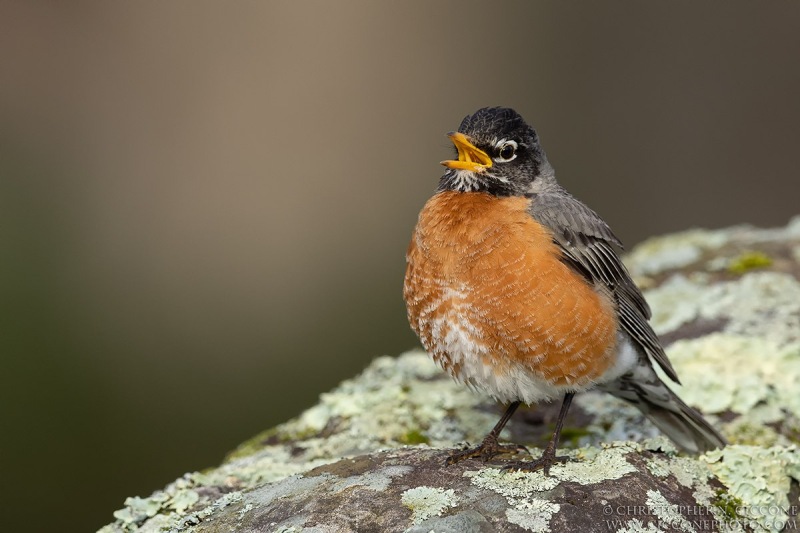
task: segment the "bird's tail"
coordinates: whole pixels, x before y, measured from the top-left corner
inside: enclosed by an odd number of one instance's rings
[[[601,386],[603,390],[632,403],[681,449],[689,453],[699,453],[724,447],[727,443],[723,436],[707,422],[699,412],[686,404],[662,381],[648,364],[646,369],[640,364],[636,369],[612,382]]]

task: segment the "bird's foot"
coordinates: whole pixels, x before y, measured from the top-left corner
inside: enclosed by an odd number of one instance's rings
[[[468,448],[450,455],[446,460],[445,464],[449,466],[467,459],[476,458],[486,462],[499,455],[508,454],[515,455],[521,452],[529,453],[525,446],[514,444],[500,444],[494,435],[490,434],[485,438],[480,446],[473,448]]]
[[[547,447],[539,459],[531,461],[519,461],[506,464],[502,467],[502,471],[512,472],[519,471],[533,472],[541,469],[545,475],[549,477],[549,470],[553,465],[558,463],[563,464],[571,459],[567,456],[555,456],[555,450]]]

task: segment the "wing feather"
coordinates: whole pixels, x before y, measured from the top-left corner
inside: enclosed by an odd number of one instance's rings
[[[586,277],[588,281],[605,285],[614,295],[617,305],[621,327],[642,350],[657,363],[672,380],[679,383],[679,379],[649,322],[651,311],[641,292],[632,279],[613,246],[622,248],[622,244],[609,227],[594,211],[560,187],[532,196],[530,215],[550,230],[563,255],[564,262]]]

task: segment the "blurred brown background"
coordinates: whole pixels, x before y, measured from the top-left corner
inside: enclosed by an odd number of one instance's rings
[[[800,142],[800,3],[468,2],[2,2],[0,8],[0,387],[3,531],[89,531],[109,521],[128,495],[147,495],[183,473],[218,463],[239,442],[313,405],[318,394],[357,372],[375,355],[396,354],[417,344],[407,326],[401,292],[405,248],[418,211],[435,186],[451,148],[444,133],[456,128],[464,115],[486,105],[512,105],[536,126],[563,185],[600,212],[629,246],[650,235],[698,226],[721,226],[742,222],[778,226],[800,211],[797,161]]]

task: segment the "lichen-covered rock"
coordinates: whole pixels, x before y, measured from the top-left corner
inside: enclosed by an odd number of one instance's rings
[[[600,449],[594,448],[574,462],[553,468],[551,477],[537,473],[504,473],[497,469],[461,464],[448,468],[442,467],[447,452],[426,448],[389,450],[342,460],[286,479],[279,483],[263,485],[238,496],[224,510],[200,520],[190,517],[175,525],[176,530],[186,529],[199,532],[238,531],[408,531],[454,533],[489,531],[508,532],[575,531],[614,530],[635,519],[640,528],[666,527],[692,531],[697,523],[724,522],[729,519],[725,506],[719,503],[725,488],[701,467],[688,476],[680,459],[662,452],[653,452],[636,445],[621,443]],[[705,509],[707,514],[691,515],[691,509]]]
[[[686,402],[703,411],[733,444],[700,457],[681,456],[635,408],[606,394],[593,392],[577,396],[562,435],[576,461],[553,467],[550,478],[538,473],[503,473],[496,466],[469,461],[445,468],[443,459],[459,443],[479,441],[496,421],[500,410],[490,401],[450,381],[421,351],[376,359],[363,373],[321,396],[319,404],[297,417],[242,444],[219,468],[187,475],[146,498],[129,498],[102,533],[129,531],[260,531],[272,532],[427,531],[788,531],[798,529],[800,461],[800,289],[800,217],[783,229],[763,230],[744,226],[714,231],[697,230],[650,240],[635,249],[625,260],[654,310],[653,322],[684,385],[675,387]],[[532,447],[543,445],[550,436],[558,405],[542,405],[521,411],[509,424],[502,437]]]

